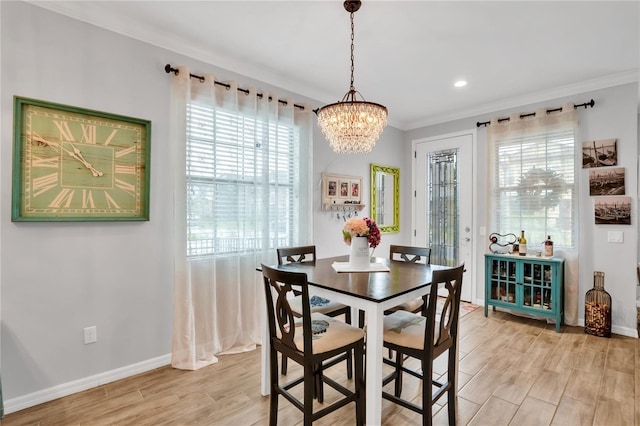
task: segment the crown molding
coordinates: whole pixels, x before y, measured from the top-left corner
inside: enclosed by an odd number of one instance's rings
[[[576,83],[542,91],[506,99],[473,107],[455,112],[446,113],[439,115],[434,115],[410,122],[405,122],[399,129],[406,131],[451,121],[467,118],[545,101],[551,99],[575,95],[592,91],[640,81],[640,68],[636,68],[630,70],[598,78]],[[639,108],[640,112],[640,89],[638,95]]]

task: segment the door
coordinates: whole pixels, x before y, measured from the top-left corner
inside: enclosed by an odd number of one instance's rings
[[[413,221],[415,225],[414,238],[414,245],[431,247],[431,263],[453,266],[464,262],[466,266],[463,282],[462,300],[474,302],[475,289],[474,240],[474,199],[473,142],[475,138],[475,132],[467,132],[414,141],[414,202]]]

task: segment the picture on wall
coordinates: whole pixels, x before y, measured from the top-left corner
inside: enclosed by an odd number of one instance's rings
[[[617,154],[616,139],[608,139],[604,140],[590,141],[583,142],[582,149],[582,160],[583,168],[588,168],[608,166],[613,166],[617,165]]]
[[[337,196],[337,180],[328,180],[328,196],[333,197]]]
[[[349,181],[340,181],[340,197],[343,198],[348,198],[349,196]]]
[[[360,182],[358,181],[351,181],[351,198],[358,200],[360,199]]]
[[[600,197],[594,199],[595,201],[594,211],[595,215],[595,224],[616,224],[631,225],[631,197]]]
[[[605,168],[599,168],[589,171],[589,181],[590,195],[592,196],[605,195],[625,195],[625,169],[621,167],[616,167],[612,168],[609,167]]]

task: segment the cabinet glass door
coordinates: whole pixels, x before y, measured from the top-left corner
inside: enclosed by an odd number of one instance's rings
[[[529,307],[537,309],[551,310],[552,304],[552,265],[546,264],[531,263],[523,262],[523,306]]]
[[[491,265],[491,287],[490,298],[502,302],[516,304],[517,299],[516,294],[517,283],[516,272],[516,263],[508,260],[493,259]]]

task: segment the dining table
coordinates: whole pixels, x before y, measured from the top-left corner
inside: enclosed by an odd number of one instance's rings
[[[338,272],[337,268],[348,270],[348,256],[333,257],[317,259],[315,263],[311,262],[293,263],[272,267],[285,271],[304,272],[307,276],[310,295],[326,298],[352,307],[352,318],[358,318],[357,311],[362,309],[366,314],[366,360],[365,364],[366,396],[366,425],[380,425],[382,408],[383,334],[383,324],[384,312],[393,307],[425,295],[429,293],[433,270],[450,268],[445,266],[396,261],[385,258],[371,258],[372,266],[361,272]],[[266,319],[266,305],[263,304],[263,322],[261,356],[261,395],[269,395],[269,370],[268,325]]]

